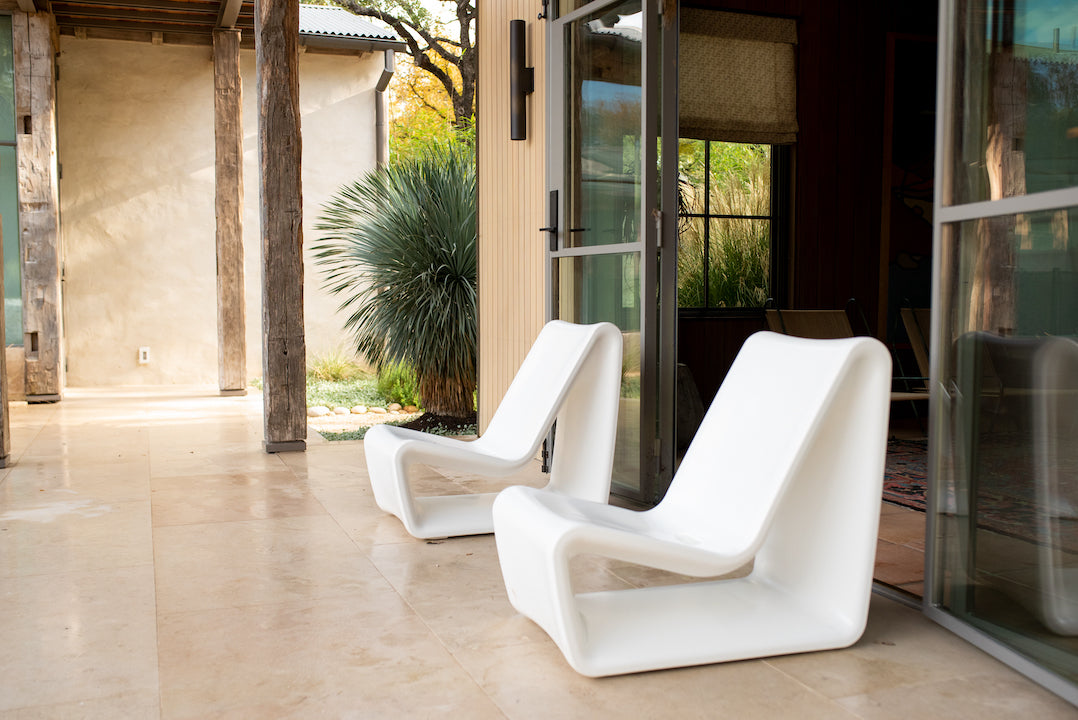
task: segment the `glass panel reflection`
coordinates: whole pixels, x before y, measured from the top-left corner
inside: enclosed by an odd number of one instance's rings
[[[955,45],[955,70],[953,84],[955,115],[951,171],[954,175],[943,200],[947,205],[1015,196],[1078,185],[1078,5],[1050,0],[958,0],[959,29]]]
[[[642,99],[641,76],[641,2],[631,0],[584,18],[567,26],[566,107],[566,168],[569,193],[566,215],[570,230],[565,241],[566,247],[576,247],[637,242],[640,216],[640,144]]]
[[[615,485],[632,493],[640,493],[640,379],[641,363],[639,290],[640,284],[640,257],[638,253],[616,254],[561,258],[555,259],[554,278],[555,318],[578,323],[612,322],[623,331],[623,374],[613,475]]]
[[[13,59],[12,17],[0,15],[0,216],[2,223],[4,270],[4,308],[6,323],[5,345],[23,345],[23,336],[19,229],[18,216],[18,195]]]
[[[940,459],[937,475],[936,497],[939,556],[936,603],[1071,681],[1078,681],[1078,235],[1074,231],[1078,208],[982,219],[944,227],[943,307],[950,311],[942,316],[940,394],[944,411],[938,430]]]

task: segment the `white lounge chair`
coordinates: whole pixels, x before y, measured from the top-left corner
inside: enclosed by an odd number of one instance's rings
[[[491,506],[497,493],[416,497],[409,486],[408,467],[417,463],[485,476],[502,477],[515,473],[535,457],[540,444],[557,419],[556,443],[547,490],[599,502],[606,502],[609,496],[621,382],[622,335],[613,324],[578,325],[552,320],[541,331],[482,436],[473,441],[458,440],[387,425],[374,426],[366,435],[364,445],[371,484],[378,507],[399,517],[410,534],[421,539],[489,533],[493,531]]]
[[[1078,636],[1078,560],[1065,529],[1078,521],[1078,484],[1073,473],[1078,464],[1078,451],[1073,440],[1078,436],[1078,342],[1071,338],[1051,337],[1043,340],[1044,344],[1034,359],[1034,422],[1036,501],[1036,517],[1040,538],[1038,550],[1039,617],[1054,633],[1067,636]]]
[[[886,347],[874,339],[807,340],[763,331],[748,338],[708,411],[663,501],[650,511],[636,512],[521,487],[506,488],[493,505],[497,549],[510,602],[549,633],[575,671],[593,677],[841,647],[854,643],[864,631],[870,597],[886,448],[891,360]],[[747,577],[667,586],[575,594],[570,583],[570,558],[582,554],[592,554],[696,577],[717,577],[754,562]]]

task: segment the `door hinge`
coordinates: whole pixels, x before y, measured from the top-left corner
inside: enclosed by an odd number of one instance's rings
[[[661,248],[663,245],[663,211],[655,207],[652,211],[652,216],[655,223],[656,231],[656,247]]]

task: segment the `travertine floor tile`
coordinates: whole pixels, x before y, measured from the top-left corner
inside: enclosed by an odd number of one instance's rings
[[[324,515],[155,528],[154,533],[155,558],[158,607],[161,612],[178,612],[240,607],[247,605],[288,602],[388,590],[387,583],[331,517]]]
[[[694,719],[733,718],[740,720],[772,720],[784,718],[840,720],[855,717],[840,706],[760,662],[752,661],[597,679],[586,678],[571,670],[551,640],[457,653],[463,664],[508,717],[514,720],[548,720],[606,718],[690,718]]]
[[[924,552],[902,545],[895,544],[881,539],[877,543],[874,577],[879,581],[896,586],[908,583],[923,581],[924,573],[923,567],[924,561]]]
[[[133,567],[2,579],[0,588],[0,711],[43,704],[70,704],[119,696],[143,696],[157,691],[157,653],[152,565],[147,564]]]
[[[371,551],[371,560],[394,588],[452,652],[462,648],[477,649],[539,640],[546,637],[542,630],[514,610],[508,600],[497,561],[493,535],[484,535],[426,543],[417,541],[373,547]]]
[[[925,546],[925,536],[926,514],[912,509],[883,503],[883,507],[879,529],[879,538],[897,544],[905,545],[923,551]]]
[[[153,478],[151,495],[154,526],[206,523],[325,514],[325,510],[310,491],[287,470],[262,472],[239,471],[217,475],[166,476]]]
[[[103,503],[115,503],[150,500],[149,461],[146,457],[125,457],[103,462],[75,462],[53,458],[22,459],[10,469],[6,479],[0,486],[0,501],[9,507],[46,502],[55,499],[71,499],[76,496],[87,498]]]
[[[1074,709],[904,605],[874,596],[865,637],[849,649],[595,680],[576,675],[542,629],[513,610],[504,591],[493,535],[424,542],[408,536],[399,520],[376,507],[360,442],[330,443],[312,437],[306,453],[264,453],[260,397],[220,398],[212,387],[71,391],[62,404],[12,407],[14,467],[0,471],[0,720],[11,718],[457,718],[828,718],[1052,718],[1073,716]],[[883,509],[881,566],[910,587],[919,587],[921,547],[908,510]],[[572,567],[574,587],[582,592],[693,580],[622,562],[583,556]],[[534,465],[508,479],[483,479],[418,467],[415,487],[424,494],[478,492],[516,483],[540,485],[547,481]],[[1003,571],[1029,572],[1017,547],[998,547]]]
[[[205,612],[162,615],[160,626],[162,717],[167,718],[245,717],[250,718],[362,717],[379,718],[429,717],[496,718],[500,716],[493,704],[400,598],[391,592],[375,596],[365,593],[301,603],[261,605]]]
[[[157,720],[160,716],[159,693],[155,690],[125,693],[107,698],[94,698],[65,703],[38,705],[10,710],[0,710],[0,719],[5,720],[115,720],[119,718],[137,718],[141,720]]]
[[[84,496],[50,493],[39,503],[18,503],[13,506],[0,505],[0,577],[53,574],[108,568],[126,567],[152,564],[152,541],[148,502],[103,503]]]
[[[765,661],[827,697],[838,698],[895,688],[915,686],[921,683],[974,674],[1012,673],[1000,663],[955,635],[945,632],[916,610],[873,595],[865,634],[854,646],[840,650],[772,658]]]
[[[1008,720],[1030,718],[1041,720],[1072,720],[1078,713],[1074,707],[1045,690],[1025,681],[1020,681],[1011,674],[992,673],[953,679],[930,681],[911,688],[893,688],[841,699],[841,705],[865,720],[906,720],[910,718],[946,718],[950,720]]]
[[[314,495],[327,511],[347,534],[359,549],[366,551],[377,545],[400,543],[413,543],[417,540],[409,535],[398,518],[378,508],[369,485],[353,481],[349,487],[320,486],[312,490]]]

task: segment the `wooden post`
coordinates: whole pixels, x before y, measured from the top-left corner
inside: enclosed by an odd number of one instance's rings
[[[0,468],[6,468],[9,464],[10,448],[11,444],[10,431],[9,394],[6,363],[6,354],[0,346]],[[6,313],[0,311],[0,338],[6,338],[5,317]],[[0,298],[4,298],[3,273],[0,271]],[[0,248],[2,248],[2,224],[0,224]]]
[[[301,151],[298,74],[299,0],[255,0],[255,35],[259,117],[260,205],[262,248],[263,362],[265,447],[267,452],[305,450],[306,424],[305,375],[305,342],[303,322],[303,289]]]
[[[61,399],[62,379],[58,169],[56,151],[55,74],[52,16],[43,13],[28,15],[16,14],[13,19],[18,164],[19,214],[21,235],[25,346],[26,394],[28,402],[54,402]]]
[[[246,378],[243,222],[243,160],[242,85],[239,62],[240,30],[216,29],[213,34],[215,132],[216,233],[219,388],[221,395],[246,395]]]

